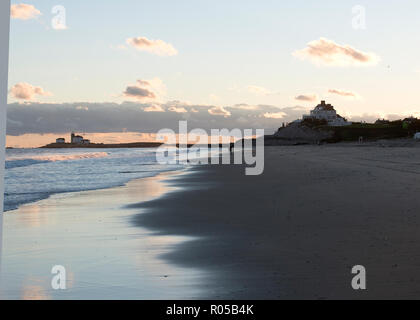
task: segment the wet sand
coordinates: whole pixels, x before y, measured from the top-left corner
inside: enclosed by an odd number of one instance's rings
[[[343,144],[323,146],[266,147],[264,175],[258,176],[245,176],[243,166],[198,166],[193,169],[194,173],[174,182],[184,190],[172,192],[159,199],[129,206],[140,211],[132,220],[134,224],[154,231],[159,235],[181,235],[199,238],[178,245],[170,252],[163,254],[162,258],[175,265],[204,270],[207,274],[200,299],[323,299],[420,298],[420,145],[412,146],[386,147],[380,144]],[[351,286],[351,268],[357,264],[367,268],[367,291],[354,291]]]
[[[2,261],[2,270],[0,284],[0,299],[26,299],[31,300],[60,299],[191,299],[200,295],[203,276],[202,271],[192,268],[183,268],[169,264],[157,257],[170,251],[173,246],[190,239],[182,236],[155,236],[148,230],[132,225],[131,220],[137,211],[125,208],[127,204],[151,200],[176,190],[163,181],[181,178],[184,173],[165,173],[155,177],[133,180],[123,187],[101,190],[55,195],[48,199],[22,206],[17,210],[4,213]],[[53,290],[51,284],[52,277],[51,270],[56,264],[66,267],[67,289],[62,291]]]

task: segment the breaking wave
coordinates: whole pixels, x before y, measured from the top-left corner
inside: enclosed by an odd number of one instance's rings
[[[6,169],[9,169],[33,165],[50,162],[65,161],[80,160],[84,159],[103,158],[108,156],[108,152],[96,152],[94,153],[67,154],[34,155],[29,157],[25,156],[9,157],[6,161]]]

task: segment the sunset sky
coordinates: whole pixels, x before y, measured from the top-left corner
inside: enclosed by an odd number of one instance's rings
[[[155,132],[164,127],[176,127],[178,119],[190,120],[192,126],[207,129],[215,126],[274,129],[306,113],[322,99],[332,103],[340,114],[354,120],[411,115],[420,115],[417,94],[420,81],[419,1],[337,1],[279,0],[179,1],[135,1],[63,0],[59,2],[65,9],[66,25],[58,23],[53,27],[51,22],[58,13],[51,13],[58,1],[52,0],[13,2],[10,41],[9,105],[8,134],[13,135],[69,132],[73,130],[84,132]]]

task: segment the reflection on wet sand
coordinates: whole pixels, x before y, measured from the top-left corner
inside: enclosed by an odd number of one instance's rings
[[[21,300],[49,300],[51,297],[46,294],[45,289],[41,286],[24,286],[22,292]]]
[[[52,298],[47,294],[46,289],[45,290],[46,286],[47,279],[36,278],[32,277],[28,277],[28,278],[24,280],[21,296],[20,298],[23,300],[48,300]]]
[[[43,225],[49,224],[51,225],[55,223],[54,217],[48,217],[45,211],[41,209],[40,204],[34,203],[36,204],[31,204],[23,206],[20,210],[16,210],[15,213],[17,213],[16,218],[22,226],[33,227],[39,227]]]
[[[139,213],[139,209],[130,208],[126,205],[155,199],[174,189],[165,181],[176,177],[179,173],[165,173],[158,176],[131,181],[126,185],[118,188],[57,195],[37,203],[23,206],[17,210],[6,213],[4,217],[4,239],[2,285],[0,289],[0,297],[8,299],[172,299],[198,296],[197,284],[201,278],[199,271],[192,269],[186,269],[170,265],[157,257],[168,252],[171,247],[187,239],[182,237],[156,236],[150,231],[136,226],[131,223],[132,216]],[[51,268],[56,265],[61,265],[66,268],[67,278],[67,290],[52,290],[51,285]]]

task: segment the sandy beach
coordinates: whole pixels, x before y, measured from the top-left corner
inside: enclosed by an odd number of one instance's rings
[[[420,145],[398,141],[394,143],[346,144],[318,146],[266,147],[264,175],[246,177],[242,166],[198,166],[194,173],[175,183],[184,190],[173,192],[157,200],[138,204],[139,213],[132,220],[136,225],[153,230],[160,235],[180,235],[196,237],[200,239],[185,242],[163,256],[168,262],[184,267],[192,267],[207,271],[205,290],[200,298],[233,299],[324,299],[420,298],[420,217],[418,213],[420,202]],[[351,286],[351,268],[356,265],[363,265],[367,270],[367,291],[354,291]]]
[[[401,141],[383,143],[310,146],[265,147],[265,170],[262,176],[245,176],[244,166],[222,165],[195,166],[182,173],[164,173],[154,177],[134,180],[122,187],[57,195],[45,200],[23,206],[4,215],[4,234],[1,297],[8,299],[323,299],[420,298],[420,217],[418,213],[420,202],[420,145]],[[59,264],[68,267],[68,290],[61,292],[51,290],[51,266]],[[362,264],[367,270],[367,291],[353,291],[351,268]]]

